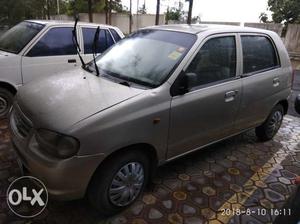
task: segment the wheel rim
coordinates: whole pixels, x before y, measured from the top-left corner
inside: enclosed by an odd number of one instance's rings
[[[280,111],[276,111],[271,118],[267,129],[267,132],[269,136],[273,136],[279,129],[281,125],[283,117],[282,113]]]
[[[109,190],[109,198],[112,203],[117,206],[125,206],[129,204],[134,201],[141,191],[144,181],[144,169],[142,165],[138,162],[131,162],[122,167],[116,174],[114,177]]]
[[[8,105],[7,100],[4,98],[0,96],[0,114],[2,114],[6,112]]]

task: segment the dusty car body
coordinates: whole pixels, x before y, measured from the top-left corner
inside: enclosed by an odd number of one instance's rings
[[[39,178],[44,182],[52,196],[61,199],[69,199],[80,198],[87,194],[92,204],[103,213],[112,214],[132,203],[141,192],[155,167],[209,145],[255,127],[259,140],[269,140],[276,134],[287,111],[291,88],[292,70],[287,52],[280,38],[274,32],[257,29],[237,27],[202,25],[175,25],[146,28],[121,41],[97,59],[97,64],[102,73],[98,78],[92,70],[93,63],[88,70],[81,69],[73,70],[43,79],[36,80],[19,89],[10,118],[14,146],[27,172]],[[253,48],[255,52],[263,51],[258,55],[253,55]]]

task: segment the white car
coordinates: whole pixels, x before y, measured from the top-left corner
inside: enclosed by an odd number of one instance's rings
[[[26,20],[13,27],[0,37],[0,117],[4,117],[8,112],[11,106],[13,98],[19,86],[24,84],[37,77],[46,76],[59,72],[69,70],[81,65],[76,48],[73,42],[73,35],[72,33],[74,22],[30,20]],[[124,37],[124,35],[118,28],[106,25],[102,25],[89,23],[83,23],[79,22],[76,31],[81,55],[84,61],[88,62],[92,60],[93,52],[93,45],[94,37],[97,27],[100,26],[99,40],[96,54],[102,53],[112,45]]]

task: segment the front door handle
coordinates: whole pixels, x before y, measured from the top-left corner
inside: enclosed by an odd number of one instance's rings
[[[238,93],[238,90],[235,90],[227,92],[225,94],[225,102],[229,102],[233,101]]]
[[[68,59],[68,63],[76,63],[76,59]]]
[[[273,81],[273,85],[274,87],[278,87],[280,85],[280,81],[279,78],[274,78]]]

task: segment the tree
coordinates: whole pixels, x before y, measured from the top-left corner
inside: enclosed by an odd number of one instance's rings
[[[141,14],[147,14],[147,12],[145,4],[143,4],[142,7],[139,8],[138,13]]]
[[[93,3],[92,5],[92,0],[88,0],[88,8],[89,22],[93,22],[93,14],[92,7]]]
[[[272,18],[274,22],[279,23],[280,23],[284,22],[285,24],[292,23],[300,23],[300,1],[298,0],[268,0],[268,2],[269,10],[273,12]]]
[[[187,20],[187,24],[191,24],[192,13],[193,5],[193,0],[189,0],[189,8]]]
[[[160,0],[157,0],[156,9],[155,26],[156,25],[160,24],[159,23],[159,19],[160,7]]]
[[[0,25],[7,25],[11,26],[23,20],[28,19],[46,19],[53,15],[57,13],[57,0],[0,0]],[[65,14],[66,10],[66,2],[61,0],[60,2],[60,12]]]
[[[172,8],[167,10],[166,15],[166,21],[172,20],[175,21],[179,21],[181,20],[183,15],[184,15],[184,11],[183,13],[182,9],[178,9],[173,7]]]
[[[268,20],[268,15],[264,12],[262,12],[259,17],[260,21],[261,22],[266,23],[270,22]]]

